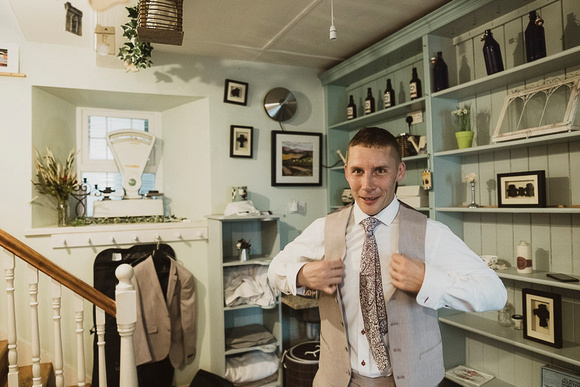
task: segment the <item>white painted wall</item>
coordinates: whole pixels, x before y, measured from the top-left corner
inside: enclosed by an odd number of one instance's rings
[[[288,66],[272,65],[175,55],[165,57],[153,55],[154,67],[137,73],[126,73],[123,69],[98,67],[96,55],[91,47],[60,46],[26,41],[18,26],[7,0],[0,0],[0,40],[20,44],[20,70],[27,78],[0,77],[0,228],[12,234],[86,282],[92,284],[92,264],[100,248],[78,248],[66,250],[52,250],[47,237],[26,237],[27,230],[34,226],[45,226],[55,221],[56,213],[48,209],[38,210],[29,203],[36,194],[31,182],[33,170],[33,145],[41,148],[49,144],[63,160],[75,141],[74,124],[74,101],[62,100],[41,90],[37,86],[117,92],[143,93],[161,96],[173,95],[190,97],[192,101],[163,111],[165,193],[170,200],[172,213],[195,220],[212,213],[222,213],[229,200],[229,187],[233,185],[247,185],[254,204],[261,210],[271,210],[282,216],[281,239],[283,245],[292,239],[314,219],[325,215],[326,201],[325,187],[276,188],[270,186],[270,132],[281,128],[263,112],[262,98],[273,87],[286,87],[294,93],[298,101],[298,111],[295,117],[283,124],[287,130],[324,132],[323,91],[315,70]],[[207,296],[211,286],[207,271],[209,259],[220,259],[209,255],[206,241],[173,244],[178,257],[196,277],[199,319],[198,324],[198,356],[193,365],[177,372],[177,385],[188,385],[198,368],[210,369],[210,344]],[[254,126],[254,157],[250,159],[229,158],[229,131],[232,124]],[[52,314],[48,279],[44,277],[41,281],[40,308],[43,316],[41,336],[43,350],[52,351]],[[222,103],[225,78],[249,82],[249,97],[247,107]],[[17,297],[20,321],[26,321],[28,298],[24,264],[17,263],[18,284]],[[71,295],[66,291],[63,303],[63,326],[71,332],[74,328]],[[292,198],[307,202],[307,214],[286,214],[286,205]],[[74,342],[65,343],[67,365],[74,365]],[[19,324],[19,333],[26,342],[30,336],[27,322]],[[87,303],[86,329],[90,328],[93,313]],[[0,312],[0,324],[6,323],[4,313]],[[91,352],[92,343],[87,343],[87,354]],[[21,358],[21,364],[29,364],[30,360]],[[4,298],[0,298],[0,308],[5,304]],[[74,383],[75,374],[67,377]]]

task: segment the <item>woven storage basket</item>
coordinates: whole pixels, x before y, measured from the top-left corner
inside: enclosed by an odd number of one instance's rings
[[[183,37],[183,0],[140,0],[139,4],[138,25],[137,30],[139,38],[143,42],[167,44],[172,45],[182,45]]]

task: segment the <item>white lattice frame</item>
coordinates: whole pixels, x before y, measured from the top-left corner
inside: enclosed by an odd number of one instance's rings
[[[557,77],[546,80],[544,85],[524,90],[515,90],[505,97],[503,107],[496,128],[492,137],[492,142],[498,142],[531,137],[580,129],[579,125],[573,125],[577,109],[580,92],[580,76],[576,76],[569,78]],[[500,133],[503,121],[509,106],[515,99],[521,99],[524,103],[524,107],[518,121],[518,127],[524,113],[527,102],[535,95],[542,92],[547,95],[546,102],[539,123],[543,120],[546,107],[549,101],[550,96],[560,87],[565,85],[570,88],[571,92],[567,107],[562,122],[530,128],[522,129],[504,133]]]

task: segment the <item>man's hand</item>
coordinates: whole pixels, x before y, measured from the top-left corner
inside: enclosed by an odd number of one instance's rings
[[[417,260],[408,258],[395,252],[392,256],[391,265],[391,273],[392,283],[396,288],[414,293],[418,293],[422,286],[425,274],[425,266],[424,262]]]
[[[297,286],[300,287],[304,286],[315,290],[319,290],[332,295],[336,290],[338,284],[342,281],[342,277],[344,273],[344,263],[340,260],[334,260],[332,261],[323,261],[311,262],[304,264],[298,273],[297,280]]]

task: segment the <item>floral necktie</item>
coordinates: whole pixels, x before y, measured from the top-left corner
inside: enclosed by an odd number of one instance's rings
[[[385,346],[380,335],[386,334],[388,330],[387,325],[386,307],[383,290],[379,256],[376,240],[374,234],[374,230],[380,221],[373,217],[369,217],[361,222],[365,231],[365,237],[363,244],[361,257],[360,278],[359,288],[361,308],[363,317],[365,333],[367,337],[372,354],[380,371],[382,371],[387,367],[389,363]]]

